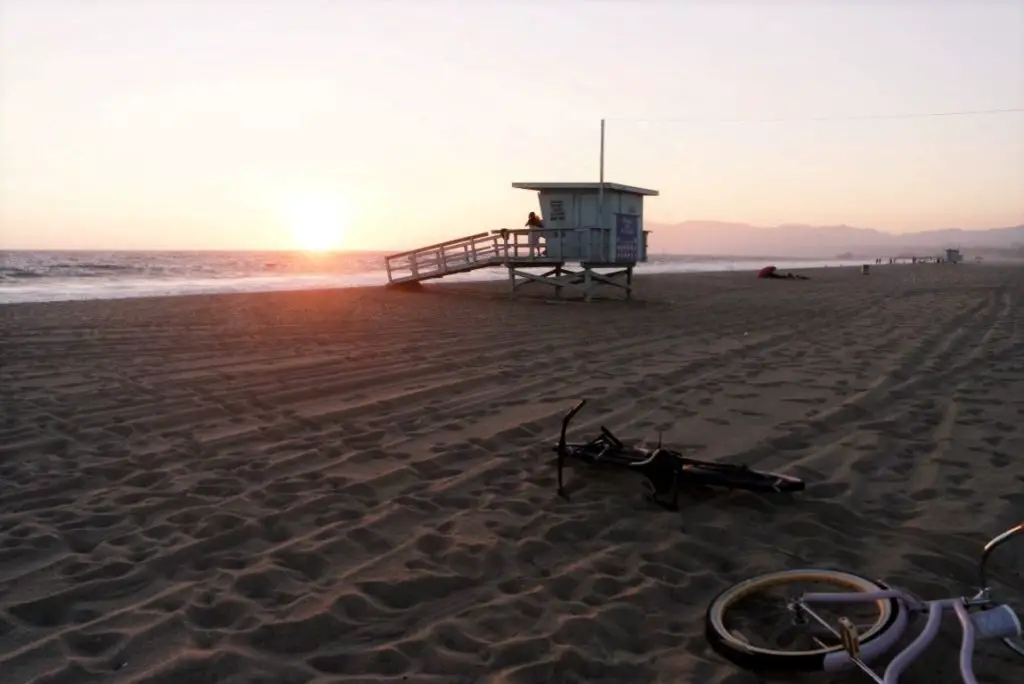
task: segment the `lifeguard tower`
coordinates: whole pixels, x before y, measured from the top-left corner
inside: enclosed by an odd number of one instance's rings
[[[589,302],[596,287],[603,285],[623,290],[627,299],[632,297],[633,271],[637,263],[647,261],[648,231],[643,230],[643,198],[658,195],[658,191],[614,183],[590,182],[563,183],[553,182],[516,182],[511,187],[537,192],[543,228],[523,228],[493,230],[385,257],[389,284],[413,283],[487,267],[506,267],[508,272],[512,295],[528,283],[552,286],[556,297],[561,297],[565,288],[575,288]]]

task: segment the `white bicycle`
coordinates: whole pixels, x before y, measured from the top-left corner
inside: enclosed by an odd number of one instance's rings
[[[992,552],[1013,537],[1024,534],[1024,523],[999,534],[984,546],[979,567],[981,589],[972,596],[923,601],[907,592],[852,573],[821,569],[801,569],[776,572],[752,578],[727,588],[712,601],[706,612],[706,637],[714,650],[729,661],[747,670],[785,672],[836,672],[856,666],[878,684],[897,684],[903,671],[920,656],[936,636],[946,610],[954,611],[962,627],[962,641],[958,660],[964,684],[978,684],[971,665],[976,640],[998,639],[1024,658],[1021,620],[1010,606],[994,602],[985,569]],[[917,638],[891,660],[881,676],[869,664],[892,648],[905,633],[913,616],[927,614],[927,620]],[[786,628],[770,639],[753,638],[755,628],[779,626],[778,612],[768,618],[764,609],[780,606],[788,617]],[[828,606],[859,611],[857,617],[838,616],[832,619],[822,614]],[[829,586],[831,593],[792,591],[801,582]],[[745,619],[740,615],[743,605],[759,607],[757,618]],[[782,589],[783,597],[771,597],[771,591]]]

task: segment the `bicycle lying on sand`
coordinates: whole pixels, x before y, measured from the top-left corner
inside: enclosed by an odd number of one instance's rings
[[[711,602],[706,614],[706,638],[717,653],[742,668],[762,672],[836,672],[856,666],[878,684],[896,684],[907,667],[920,656],[936,636],[946,610],[953,610],[962,625],[962,640],[959,656],[959,666],[964,684],[977,684],[972,664],[975,641],[999,638],[1018,655],[1024,656],[1020,619],[1009,605],[994,603],[984,569],[993,551],[1013,537],[1024,534],[1024,523],[996,536],[984,546],[979,567],[981,589],[974,596],[923,601],[905,591],[851,573],[820,569],[799,569],[776,572],[749,579],[726,589]],[[789,626],[773,642],[753,638],[748,627],[769,625],[765,616],[745,621],[736,614],[740,605],[771,589],[789,589],[799,582],[812,582],[844,590],[827,593],[803,593],[786,590],[780,600],[752,601],[766,608],[773,603],[788,615]],[[927,620],[919,635],[901,652],[892,659],[881,676],[868,664],[892,648],[906,631],[912,616],[926,614]],[[871,614],[865,623],[840,616],[833,623],[818,612],[830,605],[851,609],[858,607]],[[797,650],[781,650],[791,646]]]
[[[563,417],[560,438],[555,448],[557,454],[558,494],[568,500],[563,481],[563,470],[566,459],[573,459],[590,465],[631,471],[644,477],[650,498],[657,504],[669,510],[678,510],[678,499],[681,488],[686,486],[703,487],[713,486],[759,492],[790,492],[804,490],[804,481],[794,477],[775,473],[757,471],[743,465],[713,463],[685,457],[678,452],[659,446],[653,450],[626,445],[609,430],[601,425],[599,437],[585,443],[566,443],[566,433],[570,422],[586,403],[584,398]]]

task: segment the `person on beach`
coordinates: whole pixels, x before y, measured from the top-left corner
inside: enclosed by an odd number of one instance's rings
[[[529,238],[529,244],[531,248],[531,256],[535,249],[538,254],[543,255],[544,251],[540,249],[540,235],[539,231],[543,229],[544,225],[543,221],[534,211],[529,212],[527,220],[524,226],[530,229]]]
[[[766,266],[759,271],[756,278],[763,279],[791,279],[808,280],[811,279],[807,276],[790,273],[780,274],[775,266]]]

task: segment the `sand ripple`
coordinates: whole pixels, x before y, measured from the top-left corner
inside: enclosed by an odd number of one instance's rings
[[[923,594],[953,591],[972,581],[976,553],[986,537],[1024,516],[1024,272],[1013,268],[920,266],[876,269],[870,277],[833,269],[808,282],[763,283],[741,274],[653,277],[642,282],[644,302],[549,306],[537,301],[510,302],[481,285],[403,294],[373,290],[0,306],[0,678],[5,684],[383,682],[677,682],[738,684],[758,682],[712,655],[702,638],[702,612],[714,592],[755,572],[806,565],[844,567],[887,578]],[[676,515],[650,508],[634,484],[571,473],[572,503],[556,498],[550,448],[562,412],[581,395],[592,401],[576,425],[581,432],[605,423],[627,438],[663,438],[703,458],[736,460],[796,473],[811,484],[801,496],[693,495]],[[952,623],[934,652],[906,676],[905,684],[953,682],[956,631]],[[993,684],[1017,681],[1024,665],[983,644],[978,675]],[[995,564],[996,579],[1024,609],[1020,553]]]

